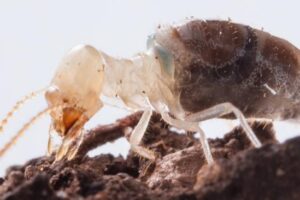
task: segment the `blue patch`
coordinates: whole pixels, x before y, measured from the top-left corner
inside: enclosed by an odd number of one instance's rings
[[[168,75],[173,76],[174,74],[174,70],[173,57],[171,53],[161,46],[157,44],[155,44],[153,48],[156,55],[157,55],[162,68]]]
[[[172,77],[174,76],[174,68],[173,57],[171,53],[159,44],[156,41],[155,34],[151,34],[153,35],[149,35],[147,41],[147,49],[149,50],[153,50],[154,53],[157,57],[160,63],[161,67],[166,74]]]

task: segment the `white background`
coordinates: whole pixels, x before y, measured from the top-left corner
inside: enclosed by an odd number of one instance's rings
[[[172,23],[191,16],[203,19],[226,19],[230,18],[234,21],[250,25],[257,28],[261,28],[275,35],[285,38],[297,46],[300,46],[300,31],[299,27],[300,11],[300,4],[296,1],[252,0],[248,1],[240,0],[181,1],[177,0],[143,1],[139,0],[133,1],[115,1],[111,0],[103,1],[68,1],[54,0],[50,1],[30,0],[25,1],[9,0],[0,0],[0,118],[4,117],[18,99],[32,91],[42,88],[48,85],[59,61],[66,52],[75,45],[83,43],[92,45],[112,55],[127,57],[144,50],[147,36],[153,32],[158,24]],[[5,168],[12,164],[20,164],[33,157],[44,155],[46,148],[49,121],[49,117],[44,117],[28,130],[22,138],[4,157],[0,158],[0,176],[4,174]],[[29,103],[20,111],[16,115],[5,129],[4,133],[0,135],[0,147],[31,117],[46,106],[43,96],[40,96]],[[113,108],[105,108],[93,118],[87,127],[92,127],[96,124],[103,124],[111,122],[125,114],[124,110]],[[107,152],[125,155],[128,149],[128,143],[123,139],[102,148],[100,152]],[[219,132],[214,128],[224,129],[233,125],[227,122],[225,127],[214,123],[212,127],[209,123],[204,125],[209,137],[214,137],[213,133]],[[282,141],[287,136],[287,127],[278,130],[278,135]],[[289,128],[293,128],[290,124]]]

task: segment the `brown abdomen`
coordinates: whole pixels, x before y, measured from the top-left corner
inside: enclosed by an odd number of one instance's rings
[[[173,54],[176,63],[175,75],[176,83],[174,91],[180,99],[180,103],[186,112],[197,112],[223,102],[230,102],[239,108],[247,117],[290,118],[298,117],[300,96],[299,91],[300,87],[299,68],[300,70],[299,56],[299,50],[287,41],[273,36],[265,32],[247,26],[226,21],[209,21],[193,20],[178,26],[169,27],[169,29],[158,31],[156,35],[156,40]]]

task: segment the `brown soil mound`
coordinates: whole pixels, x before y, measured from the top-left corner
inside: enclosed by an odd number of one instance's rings
[[[131,152],[126,159],[109,155],[100,155],[92,158],[86,155],[90,150],[104,143],[124,136],[128,137],[130,133],[130,127],[134,126],[140,117],[140,113],[136,113],[109,125],[97,127],[86,134],[78,155],[73,161],[62,161],[53,164],[53,157],[42,157],[31,160],[22,166],[13,166],[7,170],[6,176],[0,180],[0,199],[44,199],[110,199],[114,200],[121,199],[169,199],[232,200],[257,200],[261,199],[300,200],[300,137],[292,139],[282,144],[278,144],[275,138],[271,122],[252,122],[251,126],[264,145],[261,149],[253,149],[241,128],[237,127],[221,139],[209,140],[216,163],[211,166],[206,165],[199,143],[192,133],[185,135],[172,132],[169,126],[162,121],[159,115],[153,115],[151,124],[143,141],[144,145],[156,152],[159,158],[154,162],[143,159]]]

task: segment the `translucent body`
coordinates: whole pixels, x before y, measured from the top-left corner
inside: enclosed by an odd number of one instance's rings
[[[46,92],[46,97],[51,113],[52,121],[48,146],[49,153],[53,150],[52,136],[58,133],[62,138],[62,142],[56,153],[56,161],[66,157],[71,160],[75,155],[82,139],[84,125],[102,106],[101,99],[102,95],[121,99],[131,109],[144,111],[140,121],[133,131],[129,140],[132,150],[144,157],[151,159],[156,159],[155,153],[139,145],[149,123],[153,110],[160,113],[166,122],[176,127],[190,131],[198,132],[205,157],[209,164],[214,163],[206,137],[199,124],[200,121],[218,117],[236,117],[253,145],[260,148],[261,144],[249,126],[244,116],[250,117],[285,118],[298,118],[299,114],[300,86],[299,65],[299,50],[288,42],[264,32],[244,25],[232,23],[228,21],[212,21],[191,20],[177,25],[160,27],[148,41],[148,50],[129,59],[114,58],[88,45],[80,45],[72,49],[62,60],[51,83]]]
[[[226,21],[220,21],[212,20],[208,21],[198,20],[193,20],[182,24],[160,28],[155,35],[155,41],[169,51],[172,55],[174,59],[175,77],[176,81],[173,86],[173,90],[174,98],[178,98],[179,102],[186,114],[191,114],[221,103],[230,102],[242,111],[245,116],[277,119],[298,118],[299,114],[300,92],[300,67],[299,50],[287,41],[251,27]]]
[[[88,120],[100,107],[100,99],[101,95],[119,98],[129,107],[135,109],[145,110],[143,117],[133,132],[130,141],[132,149],[153,160],[154,154],[140,147],[139,143],[145,131],[150,119],[152,109],[162,114],[164,120],[173,125],[186,130],[199,132],[202,146],[209,164],[213,161],[204,133],[197,122],[216,117],[229,116],[233,113],[237,117],[253,145],[257,147],[262,146],[246,122],[243,112],[248,116],[267,117],[276,117],[285,115],[290,109],[290,105],[298,102],[297,90],[298,86],[292,87],[298,80],[298,50],[287,42],[263,32],[243,25],[222,21],[207,21],[193,20],[178,25],[162,27],[148,40],[148,51],[137,55],[130,59],[118,59],[111,57],[88,46],[81,46],[74,49],[63,61],[58,70],[46,95],[50,106],[65,103],[70,104],[70,109],[52,113],[54,130],[71,140],[81,135],[67,131],[78,121],[81,114],[87,116]],[[69,150],[60,150],[61,158]]]

